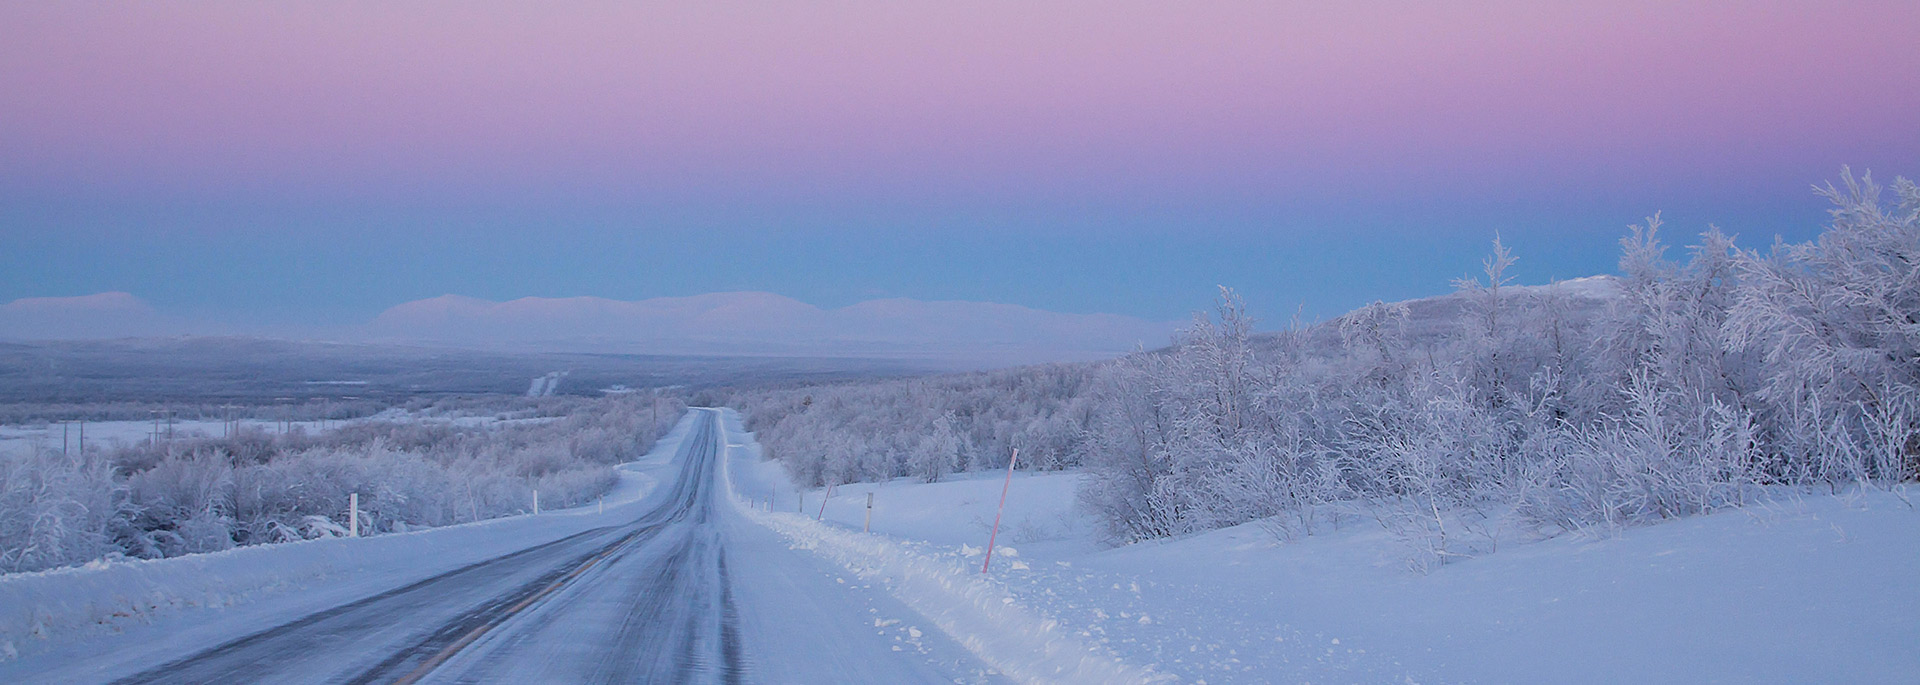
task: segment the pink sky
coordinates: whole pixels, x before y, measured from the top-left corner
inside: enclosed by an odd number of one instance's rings
[[[837,202],[1097,201],[1146,195],[1171,201],[1244,202],[1301,194],[1367,191],[1440,196],[1517,183],[1522,190],[1573,184],[1736,183],[1787,168],[1801,185],[1846,163],[1909,162],[1920,152],[1920,3],[1046,3],[604,3],[299,3],[12,3],[0,13],[0,183],[31,193],[222,199],[262,194],[310,199],[565,197],[783,198]]]
[[[1675,246],[1715,223],[1751,247],[1813,237],[1825,215],[1809,185],[1837,178],[1843,165],[1887,177],[1920,174],[1920,2],[1032,2],[289,2],[0,2],[0,300],[126,291],[169,313],[244,322],[357,324],[398,303],[451,293],[502,301],[530,295],[627,299],[766,290],[826,308],[890,297],[1004,302],[1057,311],[1178,319],[1230,284],[1280,326],[1301,303],[1310,317],[1334,315],[1368,301],[1437,294],[1476,265],[1496,232],[1522,256],[1515,275],[1531,283],[1611,271],[1625,225],[1664,210]]]

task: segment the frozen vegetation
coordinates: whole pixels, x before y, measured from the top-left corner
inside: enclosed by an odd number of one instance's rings
[[[1258,520],[1282,538],[1301,538],[1356,519],[1375,522],[1401,544],[1406,564],[1419,572],[1494,551],[1508,529],[1548,537],[1571,531],[1601,532],[1747,505],[1784,491],[1881,489],[1916,478],[1920,447],[1920,190],[1904,178],[1887,187],[1843,173],[1842,184],[1819,189],[1834,205],[1831,224],[1814,242],[1745,250],[1716,228],[1699,235],[1677,260],[1664,242],[1657,216],[1621,240],[1620,275],[1539,287],[1513,287],[1506,272],[1515,259],[1497,240],[1479,275],[1456,282],[1458,293],[1434,300],[1372,304],[1329,322],[1258,335],[1239,298],[1224,288],[1216,312],[1196,318],[1171,347],[1101,363],[743,393],[735,399],[767,448],[805,486],[910,477],[936,482],[954,471],[1004,467],[1013,447],[1026,469],[1084,469],[1079,495],[1111,543],[1124,543],[1196,533]]]
[[[33,571],[117,557],[160,558],[258,544],[340,536],[348,532],[349,495],[359,494],[360,534],[377,534],[493,518],[531,510],[536,490],[545,508],[572,507],[604,494],[618,482],[612,466],[646,453],[657,437],[677,420],[682,407],[677,400],[639,396],[607,399],[549,398],[519,402],[508,411],[475,414],[486,402],[450,400],[392,411],[314,431],[312,424],[290,423],[280,432],[256,422],[241,422],[221,437],[184,430],[146,441],[94,440],[83,449],[56,449],[36,443],[0,456],[0,572]]]

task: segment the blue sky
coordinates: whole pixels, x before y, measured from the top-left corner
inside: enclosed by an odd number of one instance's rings
[[[1920,172],[1918,4],[1774,2],[1734,10],[1712,3],[1314,5],[1231,1],[1177,7],[1158,3],[992,3],[946,8],[851,4],[810,10],[753,4],[524,6],[492,2],[342,5],[207,3],[190,6],[10,5],[0,12],[0,218],[0,300],[126,290],[163,311],[226,330],[295,332],[361,322],[398,303],[449,293],[484,298],[590,295],[626,299],[739,290],[767,290],[828,308],[881,297],[994,301],[1075,313],[1108,312],[1168,321],[1208,305],[1217,283],[1239,288],[1268,328],[1282,326],[1297,306],[1319,319],[1368,301],[1438,294],[1474,267],[1496,232],[1519,253],[1518,279],[1529,284],[1611,271],[1624,226],[1663,210],[1675,245],[1714,222],[1752,246],[1813,237],[1825,216],[1810,188],[1848,165],[1887,176]]]
[[[588,295],[628,299],[740,290],[771,291],[827,307],[886,297],[999,301],[1058,311],[1119,313],[1156,320],[1177,319],[1208,305],[1217,283],[1241,290],[1267,328],[1283,326],[1298,306],[1315,320],[1376,298],[1397,299],[1447,292],[1449,280],[1473,272],[1496,232],[1521,255],[1516,277],[1529,284],[1612,271],[1624,226],[1653,210],[1544,204],[1528,211],[1442,206],[1290,213],[1036,211],[867,213],[811,208],[701,214],[654,209],[428,208],[341,211],[291,207],[136,208],[9,212],[0,259],[0,298],[131,291],[166,312],[262,333],[356,323],[400,302],[451,293],[491,299]],[[1668,209],[1669,241],[1679,245],[1710,220],[1741,234],[1745,244],[1764,247],[1777,233],[1793,241],[1809,238],[1823,219],[1823,202],[1805,188],[1755,210],[1752,205]]]

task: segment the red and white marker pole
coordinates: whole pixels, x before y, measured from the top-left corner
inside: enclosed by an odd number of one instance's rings
[[[991,532],[981,573],[987,573],[992,559],[997,532],[1010,486],[1011,478],[1018,455],[1018,450],[1015,448],[1010,459],[1006,479],[1003,485],[1003,493],[997,509],[995,521]]]
[[[834,489],[835,483],[829,482],[828,486],[823,496],[820,508],[816,518],[817,521],[823,521],[825,507]]]

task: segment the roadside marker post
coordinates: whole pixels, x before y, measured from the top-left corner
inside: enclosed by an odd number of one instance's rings
[[[823,497],[819,511],[816,517],[816,521],[823,521],[824,513],[824,509],[835,487],[835,483],[829,483]]]
[[[350,493],[349,504],[349,537],[359,537],[358,507],[358,493]]]
[[[540,512],[540,504],[539,491],[535,489],[532,495],[532,513],[537,516]]]
[[[1004,505],[1010,488],[1011,478],[1018,455],[1018,449],[1014,448],[1009,463],[1006,479],[1003,485],[1003,494],[996,512],[996,516],[986,551],[981,573],[987,574],[991,561],[998,530],[1004,509]]]
[[[874,493],[868,492],[866,498],[866,503],[865,522],[863,525],[863,532],[870,532],[874,503]]]

